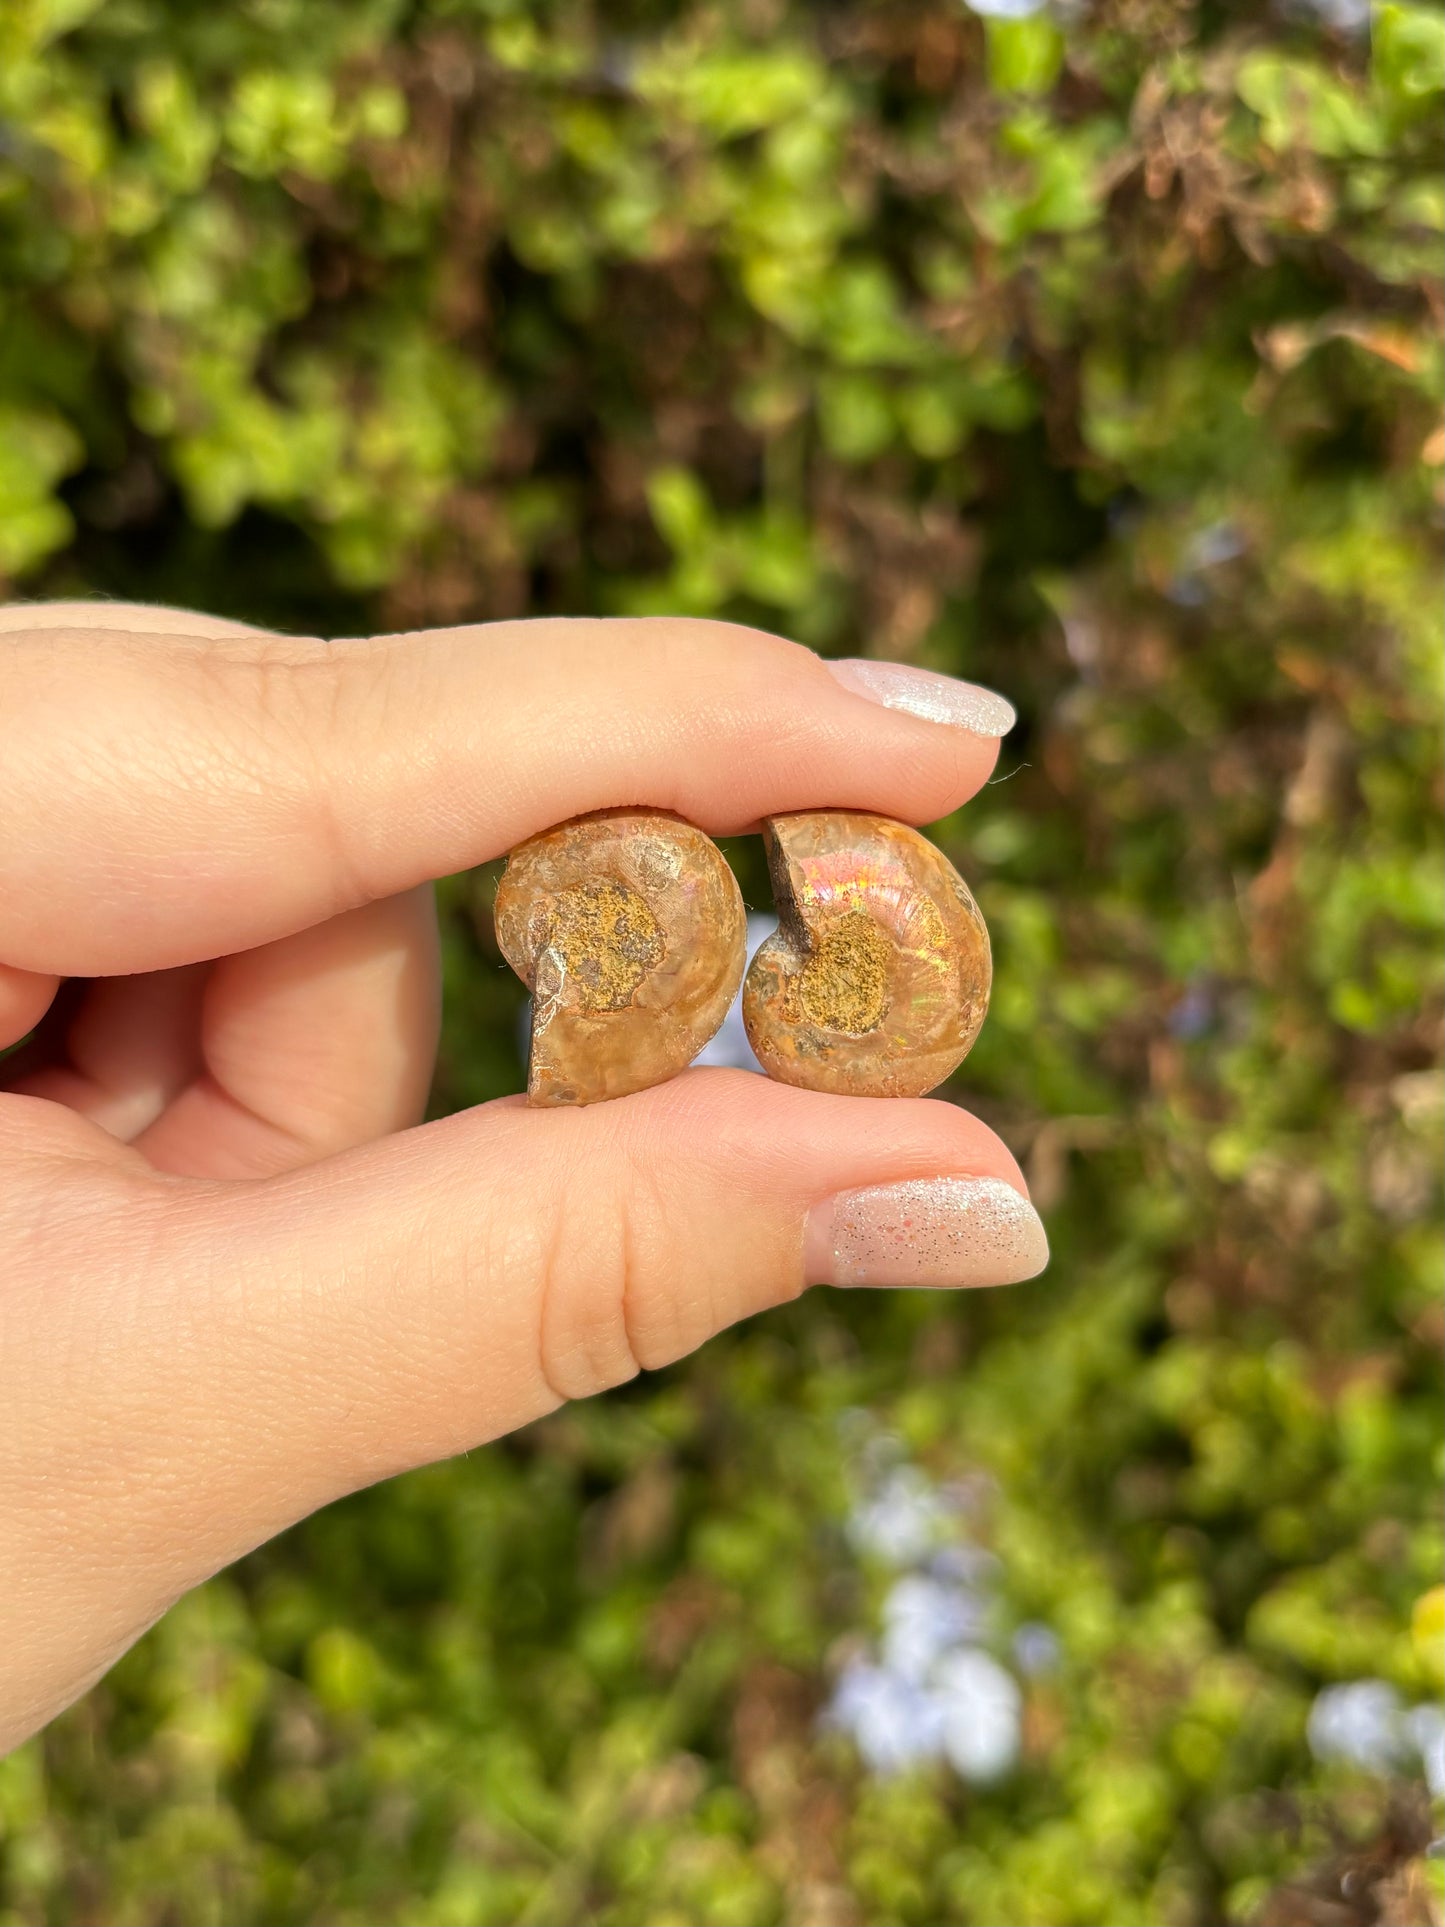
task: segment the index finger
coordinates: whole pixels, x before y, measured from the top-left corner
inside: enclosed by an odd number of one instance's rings
[[[0,960],[39,974],[97,975],[165,968],[268,942],[353,907],[499,855],[533,832],[583,811],[628,803],[673,811],[716,835],[746,830],[767,814],[805,807],[859,808],[923,823],[953,811],[987,779],[1012,713],[1002,699],[938,676],[918,685],[864,671],[850,686],[809,650],[761,631],[718,622],[663,618],[511,622],[335,642],[177,627],[177,612],[73,604],[62,620],[20,607],[2,613],[0,769]]]

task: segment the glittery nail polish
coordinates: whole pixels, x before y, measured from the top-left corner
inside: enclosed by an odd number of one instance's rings
[[[870,659],[843,659],[826,664],[835,679],[851,692],[875,703],[936,723],[954,726],[988,738],[1001,738],[1014,727],[1017,715],[1007,699],[984,687],[910,665]]]
[[[809,1282],[846,1286],[903,1286],[972,1287],[1018,1282],[1036,1275],[1048,1264],[1048,1246],[1044,1227],[1029,1201],[1011,1185],[990,1177],[933,1177],[844,1192],[816,1207],[809,1217],[805,1255]]]

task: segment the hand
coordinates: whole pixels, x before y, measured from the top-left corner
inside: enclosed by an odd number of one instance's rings
[[[989,1130],[950,1103],[833,1098],[715,1069],[597,1108],[532,1111],[513,1098],[421,1126],[439,1016],[432,878],[499,855],[525,836],[582,810],[636,802],[672,810],[714,834],[744,831],[766,813],[828,803],[928,822],[958,807],[989,775],[1008,706],[960,684],[863,669],[849,687],[807,650],[748,629],[691,621],[540,621],[332,643],[289,639],[170,610],[110,605],[15,605],[0,615],[0,1047],[39,1033],[0,1067],[0,1745],[17,1742],[80,1693],[184,1591],[313,1509],[379,1478],[459,1451],[684,1354],[733,1321],[824,1282],[998,1283],[1039,1270],[1047,1252],[1012,1156]]]

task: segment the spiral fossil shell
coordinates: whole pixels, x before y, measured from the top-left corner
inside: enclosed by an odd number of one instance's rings
[[[985,1017],[992,975],[987,929],[969,888],[941,852],[917,831],[887,818],[856,812],[815,810],[770,818],[764,828],[781,929],[756,954],[746,980],[743,1012],[750,1043],[767,1073],[780,1081],[835,1093],[917,1097],[938,1086],[970,1050]]]
[[[644,1089],[680,1072],[719,1028],[741,981],[745,959],[745,916],[739,888],[721,852],[701,831],[674,818],[651,811],[616,809],[574,819],[527,841],[512,852],[496,893],[496,936],[505,957],[534,993],[527,1101],[540,1106],[590,1103]]]

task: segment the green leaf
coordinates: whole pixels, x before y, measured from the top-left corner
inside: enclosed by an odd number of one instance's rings
[[[809,51],[781,44],[766,51],[668,47],[641,63],[633,79],[640,97],[665,108],[714,137],[726,140],[773,126],[809,109],[827,89],[827,71]]]
[[[845,462],[861,462],[873,458],[889,444],[895,432],[895,417],[888,393],[881,382],[864,374],[847,374],[825,379],[819,387],[819,413],[825,444],[834,455]]]
[[[385,1675],[375,1648],[347,1628],[338,1626],[321,1631],[310,1643],[307,1654],[307,1678],[320,1703],[334,1713],[353,1714],[373,1708]]]
[[[0,396],[0,572],[13,577],[25,573],[66,542],[74,531],[70,511],[54,494],[55,484],[82,464],[84,449],[79,436],[62,418],[50,412],[7,406]]]
[[[1385,136],[1369,103],[1361,93],[1304,58],[1263,48],[1250,53],[1241,64],[1236,79],[1237,94],[1260,118],[1265,141],[1280,153],[1298,149],[1334,158],[1348,154],[1379,155],[1386,151]]]
[[[1375,7],[1372,25],[1372,70],[1377,83],[1398,103],[1419,104],[1445,90],[1445,15],[1433,8],[1394,1]]]
[[[989,82],[997,92],[1042,95],[1052,88],[1062,68],[1066,50],[1064,34],[1046,13],[1041,12],[1019,19],[987,18],[986,25]]]
[[[705,491],[695,475],[679,466],[655,471],[646,484],[648,504],[659,532],[676,552],[684,554],[698,547],[705,537],[711,522],[711,512]]]

